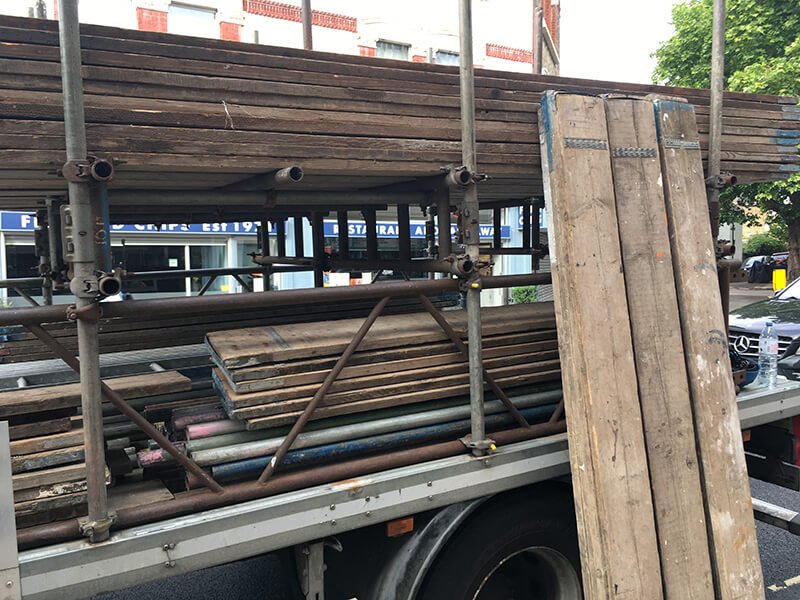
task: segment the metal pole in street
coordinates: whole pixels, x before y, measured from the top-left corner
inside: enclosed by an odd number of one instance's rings
[[[712,241],[716,250],[720,226],[720,194],[722,115],[724,84],[726,9],[725,0],[714,0],[713,9],[710,102],[710,120],[707,177],[707,189]],[[730,269],[719,261],[717,271],[724,318],[727,329],[730,300]]]
[[[488,448],[490,443],[485,436],[484,393],[480,299],[480,281],[472,276],[468,282],[466,297],[467,310],[471,416],[471,436],[470,445],[476,455],[484,454]],[[460,84],[462,139],[462,164],[470,173],[477,173],[474,88],[473,45],[471,0],[459,0],[460,26]],[[473,262],[477,261],[480,253],[479,222],[479,207],[477,185],[471,185],[465,189],[463,203],[461,209],[466,252]]]
[[[713,13],[710,101],[710,122],[707,177],[710,182],[708,197],[712,234],[715,245],[719,233],[720,213],[720,191],[716,183],[720,175],[721,167],[722,109],[723,102],[726,7],[725,0],[714,0]]]
[[[311,7],[311,0],[302,0],[301,7],[301,16],[303,36],[303,45],[304,49],[309,50],[313,49],[312,29],[313,19],[313,15]]]
[[[86,467],[88,516],[82,527],[84,533],[93,543],[108,539],[111,522],[108,511],[105,481],[105,466],[99,359],[98,328],[97,320],[78,319],[77,326],[80,367],[80,381]],[[97,300],[98,286],[95,263],[95,227],[90,190],[89,178],[68,176],[69,206],[62,223],[68,257],[73,273],[70,287],[79,309],[93,304]],[[87,160],[87,155],[81,63],[78,0],[59,0],[59,23],[65,134],[67,161],[81,163]],[[65,175],[71,170],[64,168]]]

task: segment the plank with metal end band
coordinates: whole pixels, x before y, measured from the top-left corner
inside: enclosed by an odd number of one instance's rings
[[[567,422],[585,594],[588,600],[621,597],[654,600],[663,598],[658,549],[632,347],[618,231],[605,110],[602,98],[547,92],[539,116],[547,165],[545,172],[546,199],[551,209],[553,235],[549,243],[556,257],[553,278]]]
[[[608,98],[606,108],[619,230],[636,369],[655,512],[665,598],[680,600],[714,600],[714,593],[707,536],[697,533],[705,531],[705,518],[687,374],[683,356],[679,314],[671,256],[652,102],[644,99]]]
[[[659,99],[655,101],[655,108],[670,239],[686,361],[701,468],[715,584],[719,600],[764,599],[764,587],[756,537],[752,506],[725,331],[700,150],[691,146],[698,138],[694,108],[688,104]],[[668,140],[683,140],[682,144],[671,144]]]

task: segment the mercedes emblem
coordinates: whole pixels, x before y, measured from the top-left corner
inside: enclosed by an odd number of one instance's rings
[[[746,336],[743,335],[736,338],[733,345],[735,350],[740,353],[746,353],[750,348],[750,339]]]

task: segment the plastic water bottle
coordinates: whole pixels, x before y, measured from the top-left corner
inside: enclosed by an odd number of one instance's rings
[[[779,345],[778,336],[775,330],[774,325],[771,321],[767,321],[764,326],[760,334],[759,341],[759,353],[758,362],[759,366],[758,383],[761,386],[766,386],[773,389],[776,385],[777,369],[777,365],[779,350]]]

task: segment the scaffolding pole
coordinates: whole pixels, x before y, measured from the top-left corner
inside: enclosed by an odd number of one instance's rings
[[[476,276],[467,281],[466,301],[467,309],[471,415],[471,430],[469,444],[476,455],[485,454],[491,443],[485,436],[485,428],[480,297],[480,281]],[[460,24],[460,83],[462,139],[462,165],[471,173],[477,173],[475,122],[472,18],[471,0],[459,0]],[[466,253],[473,262],[477,262],[480,252],[479,219],[479,206],[477,185],[470,185],[465,189],[463,202],[461,210]]]
[[[313,49],[312,27],[313,21],[313,15],[311,7],[311,0],[302,0],[301,7],[301,17],[303,36],[303,45],[304,49],[309,50]]]
[[[105,466],[99,358],[98,321],[80,319],[77,323],[80,375],[81,403],[84,433],[88,515],[82,526],[83,533],[93,543],[108,539],[111,522],[108,510],[105,480]],[[96,302],[98,287],[95,262],[95,228],[89,178],[68,177],[69,206],[67,215],[63,220],[65,243],[73,269],[73,275],[70,285],[79,310]],[[65,137],[68,163],[82,163],[87,160],[87,155],[81,63],[78,6],[77,0],[59,0],[59,27],[64,113]]]

